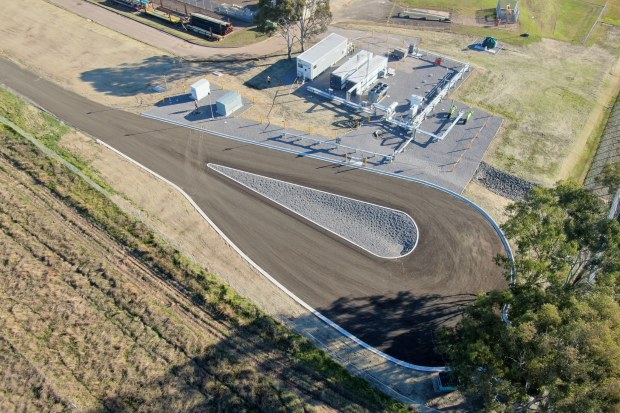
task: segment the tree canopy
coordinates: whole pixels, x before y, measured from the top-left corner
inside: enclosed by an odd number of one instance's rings
[[[294,46],[299,41],[301,52],[305,51],[305,47],[307,42],[317,35],[326,31],[332,16],[330,8],[329,0],[259,0],[259,4],[258,27],[262,30],[268,32],[276,32],[286,40],[289,60]]]
[[[516,247],[514,263],[503,257],[497,260],[506,267],[506,276],[514,282],[508,290],[480,295],[455,328],[444,330],[440,336],[441,349],[468,399],[481,411],[542,411],[575,412],[620,411],[620,306],[618,302],[618,277],[620,270],[620,226],[618,221],[608,220],[606,205],[593,194],[573,183],[560,183],[554,188],[536,188],[523,200],[508,207],[509,218],[502,229]],[[501,316],[507,309],[508,323]]]
[[[603,186],[608,189],[609,193],[613,195],[620,189],[620,161],[616,161],[618,162],[609,163],[604,166],[603,170],[601,175],[597,176],[595,180],[599,185]]]

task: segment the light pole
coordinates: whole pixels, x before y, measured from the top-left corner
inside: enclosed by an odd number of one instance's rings
[[[213,110],[211,96],[211,92],[208,93],[209,101],[209,105],[211,113],[211,120],[215,119],[214,118],[214,115]]]

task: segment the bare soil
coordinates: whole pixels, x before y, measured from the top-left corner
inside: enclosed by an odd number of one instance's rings
[[[490,191],[475,181],[471,181],[465,189],[462,195],[471,200],[486,211],[497,224],[503,224],[508,218],[505,212],[505,208],[514,202]]]

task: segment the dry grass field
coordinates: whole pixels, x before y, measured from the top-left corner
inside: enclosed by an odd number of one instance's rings
[[[186,260],[178,251],[159,240],[146,226],[121,211],[115,204],[57,161],[51,159],[10,128],[0,127],[0,248],[4,251],[0,267],[0,359],[4,368],[0,378],[0,411],[82,411],[86,412],[255,411],[399,411],[405,408],[377,392],[362,380],[353,377],[307,341],[257,309],[214,276]],[[66,127],[29,107],[12,113],[21,116],[16,120],[52,149]],[[68,159],[84,171],[89,167],[76,157]],[[1,107],[9,106],[4,98]]]

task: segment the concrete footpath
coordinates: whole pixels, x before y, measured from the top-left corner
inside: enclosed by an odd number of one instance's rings
[[[274,36],[255,44],[239,47],[209,47],[197,45],[123,16],[84,0],[46,0],[50,3],[95,22],[115,31],[142,42],[188,60],[206,60],[217,61],[250,59],[279,54],[286,46],[282,37]]]

